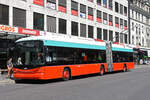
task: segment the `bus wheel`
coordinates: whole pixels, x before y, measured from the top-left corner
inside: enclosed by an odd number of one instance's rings
[[[103,76],[105,72],[103,65],[100,69],[100,76]]]
[[[71,77],[70,71],[69,68],[64,68],[63,73],[63,80],[66,81],[70,79]]]
[[[123,72],[127,72],[127,67],[128,66],[124,65],[123,70]]]

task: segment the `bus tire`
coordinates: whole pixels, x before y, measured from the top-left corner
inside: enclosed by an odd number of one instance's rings
[[[127,68],[126,64],[124,64],[123,71],[123,72],[127,72]]]
[[[104,66],[101,66],[100,69],[100,76],[103,76],[105,72]]]
[[[64,68],[63,73],[63,77],[62,77],[64,81],[67,81],[71,79],[71,72],[69,68]]]

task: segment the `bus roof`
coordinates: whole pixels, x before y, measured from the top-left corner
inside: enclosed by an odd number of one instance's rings
[[[91,49],[95,49],[106,50],[106,43],[104,42],[100,42],[93,39],[79,37],[66,35],[53,33],[48,35],[42,36],[33,36],[20,39],[15,42],[27,41],[34,40],[39,40],[43,41],[44,45],[47,46],[54,46],[65,47],[80,48]],[[133,49],[128,47],[124,45],[113,44],[112,46],[112,50],[115,51],[131,52],[133,52]]]

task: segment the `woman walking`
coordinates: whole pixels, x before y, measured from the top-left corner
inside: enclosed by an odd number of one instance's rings
[[[12,70],[13,67],[12,58],[9,58],[9,60],[7,62],[8,73],[8,77],[11,78]]]

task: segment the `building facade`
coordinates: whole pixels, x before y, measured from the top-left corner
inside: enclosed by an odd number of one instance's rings
[[[131,0],[130,3],[130,20],[131,34],[130,41],[131,39],[131,44],[132,44],[138,47],[150,47],[150,5],[149,0]]]
[[[19,38],[26,37],[24,36],[39,35],[53,34],[60,35],[58,34],[73,36],[81,38],[105,40],[111,41],[119,43],[123,43],[128,44],[128,30],[127,32],[128,26],[128,1],[126,0],[71,0],[0,0],[0,37],[1,43],[2,44],[3,44],[7,41],[9,42],[6,44],[13,43],[9,41],[14,41]],[[4,48],[5,47],[1,46],[1,51],[0,55],[5,54],[1,52],[9,51],[2,48]],[[145,44],[146,40],[144,40]],[[2,62],[5,62],[6,58],[5,60]],[[9,47],[11,46],[6,46]]]

